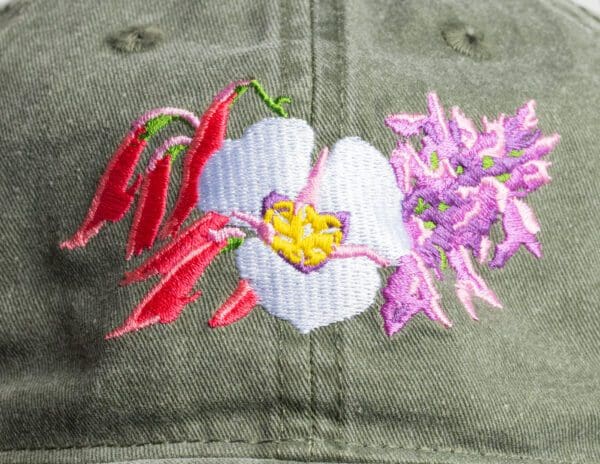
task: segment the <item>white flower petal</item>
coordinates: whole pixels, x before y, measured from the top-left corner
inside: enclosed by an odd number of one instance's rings
[[[275,253],[270,248],[257,238],[250,238],[236,251],[238,268],[242,278],[248,280],[259,297],[260,303],[270,314],[288,321],[302,333],[306,333],[316,328],[346,319],[365,311],[374,301],[381,284],[380,276],[374,263],[365,258],[335,259],[328,262],[320,269],[306,274],[299,271]]]
[[[250,126],[239,140],[225,140],[221,149],[211,157],[204,169],[199,183],[200,189],[200,199],[198,207],[203,211],[215,211],[226,215],[235,210],[260,216],[263,198],[274,190],[293,199],[305,184],[310,168],[311,156],[314,146],[314,134],[312,129],[304,120],[280,118],[268,118]]]
[[[401,209],[402,193],[397,185],[394,173],[388,160],[374,147],[357,137],[349,137],[338,141],[330,152],[317,196],[317,208],[321,211],[333,212],[340,211],[350,211],[349,231],[346,239],[346,243],[367,245],[383,257],[393,261],[410,252],[410,240],[402,222]]]

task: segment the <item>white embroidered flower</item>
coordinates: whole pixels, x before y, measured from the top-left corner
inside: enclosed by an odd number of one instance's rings
[[[200,179],[200,210],[214,211],[231,217],[234,224],[248,226],[256,231],[258,237],[248,238],[236,252],[237,266],[242,279],[246,279],[259,297],[260,303],[269,313],[290,322],[302,333],[351,317],[365,310],[373,303],[381,282],[377,268],[395,263],[398,258],[410,252],[410,243],[401,218],[401,196],[390,164],[378,150],[357,137],[344,138],[336,143],[330,153],[325,148],[311,169],[311,155],[314,149],[314,133],[306,122],[296,119],[273,118],[261,121],[248,128],[240,140],[226,140],[221,148],[207,163]]]

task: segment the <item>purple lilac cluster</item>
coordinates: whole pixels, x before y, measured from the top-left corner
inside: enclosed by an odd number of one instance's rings
[[[473,318],[477,319],[472,299],[478,297],[495,307],[501,307],[500,301],[474,269],[471,256],[493,268],[503,267],[522,245],[537,257],[541,257],[541,247],[536,235],[540,228],[533,212],[523,200],[527,195],[550,181],[548,173],[549,162],[543,159],[559,142],[558,134],[544,136],[538,128],[534,101],[526,102],[512,117],[502,114],[495,120],[482,119],[482,131],[455,106],[448,119],[436,93],[428,94],[428,115],[395,113],[386,118],[386,124],[400,137],[390,160],[395,171],[399,187],[403,193],[403,219],[412,240],[412,254],[401,257],[396,272],[391,276],[384,291],[385,304],[382,309],[386,332],[390,335],[402,329],[414,314],[422,311],[431,319],[449,327],[450,323],[438,303],[439,298],[431,279],[431,273],[440,280],[446,267],[455,271],[457,296]],[[505,238],[498,244],[492,244],[489,231],[498,219],[502,222]]]

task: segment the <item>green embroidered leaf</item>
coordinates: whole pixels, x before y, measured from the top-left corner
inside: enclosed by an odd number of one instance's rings
[[[460,175],[464,173],[464,167],[462,165],[458,165],[455,170],[458,175]]]
[[[494,161],[492,157],[487,155],[482,158],[482,166],[484,169],[488,169],[494,166]]]
[[[443,201],[439,203],[438,208],[439,211],[443,212],[450,208],[450,206],[444,202]]]
[[[423,223],[425,228],[428,229],[432,230],[435,229],[436,225],[433,221],[426,221]]]
[[[415,214],[421,214],[431,206],[427,203],[425,203],[423,198],[419,197],[417,201],[417,205],[414,210]]]
[[[519,158],[517,157],[521,157],[524,153],[524,150],[511,150],[509,154],[509,156]]]
[[[505,173],[501,174],[496,176],[496,177],[500,182],[504,183],[510,179],[511,175],[510,173]]]
[[[439,166],[439,158],[437,152],[435,152],[435,151],[431,153],[430,158],[430,163],[431,167],[433,170],[437,170]]]

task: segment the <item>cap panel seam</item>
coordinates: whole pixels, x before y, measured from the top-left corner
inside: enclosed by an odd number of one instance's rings
[[[340,140],[346,135],[344,131],[348,113],[347,106],[348,93],[347,95],[348,75],[346,27],[346,5],[344,0],[338,2],[337,29],[339,47],[338,51],[339,89],[340,92],[339,105],[340,116],[339,121],[339,138]],[[338,380],[337,397],[337,418],[338,422],[337,435],[339,438],[344,422],[345,400],[344,396],[345,386],[343,369],[344,353],[344,327],[338,326],[335,330],[335,335],[334,344],[336,352],[336,357],[335,361],[336,365]]]

